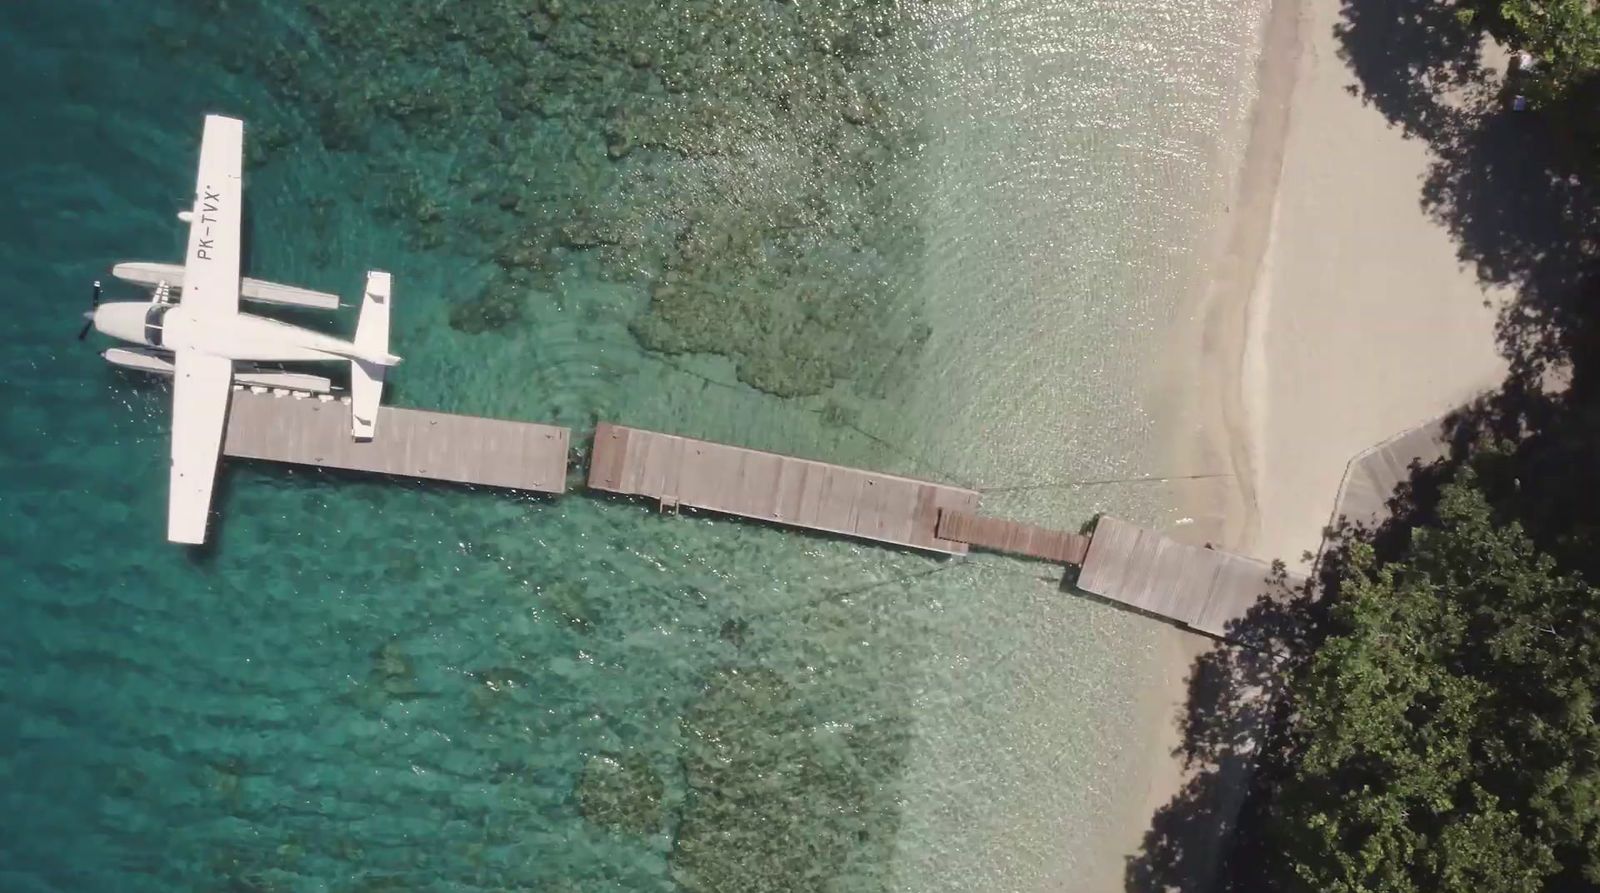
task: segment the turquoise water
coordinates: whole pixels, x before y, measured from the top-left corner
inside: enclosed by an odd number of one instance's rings
[[[1261,3],[1060,0],[1020,3],[568,4],[73,2],[1,6],[0,283],[10,334],[0,358],[0,549],[8,579],[0,645],[0,886],[7,890],[1058,890],[1096,859],[1096,835],[1145,768],[1130,747],[1141,689],[1159,677],[1152,624],[1061,591],[1050,568],[983,556],[960,563],[702,517],[662,518],[643,505],[573,494],[557,501],[231,464],[224,467],[214,547],[188,553],[165,544],[166,388],[115,373],[74,336],[92,281],[118,260],[178,258],[201,115],[216,110],[247,118],[251,275],[354,295],[369,267],[396,274],[394,403],[571,425],[580,457],[596,418],[990,488],[990,509],[1074,527],[1100,509],[1155,523],[1176,519],[1176,493],[1148,484],[1073,488],[1064,482],[1206,471],[1172,468],[1144,383],[1198,276],[1240,147]]]

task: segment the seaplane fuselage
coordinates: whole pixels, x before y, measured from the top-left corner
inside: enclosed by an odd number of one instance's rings
[[[224,315],[198,313],[181,303],[103,302],[92,312],[95,330],[121,340],[169,352],[191,350],[232,360],[269,362],[360,361],[381,366],[393,365],[399,359],[386,353],[362,350],[355,343],[268,317],[241,312]]]

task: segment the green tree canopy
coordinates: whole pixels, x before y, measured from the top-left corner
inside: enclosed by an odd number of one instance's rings
[[[1537,551],[1517,523],[1499,524],[1469,470],[1444,488],[1436,526],[1417,527],[1401,560],[1377,566],[1369,546],[1356,545],[1332,614],[1330,636],[1305,667],[1294,687],[1293,761],[1274,799],[1271,827],[1284,858],[1279,880],[1284,888],[1312,891],[1474,891],[1600,890],[1600,736],[1594,692],[1600,691],[1600,593]]]
[[[1474,9],[1483,16],[1484,24],[1496,38],[1514,48],[1530,52],[1537,60],[1532,74],[1534,83],[1547,99],[1559,99],[1586,83],[1600,67],[1600,12],[1592,0],[1480,0]]]

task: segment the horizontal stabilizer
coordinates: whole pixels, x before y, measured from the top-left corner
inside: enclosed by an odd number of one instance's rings
[[[240,280],[240,298],[261,303],[302,307],[321,310],[336,310],[340,303],[337,295],[245,277]],[[147,262],[124,262],[113,266],[112,275],[121,280],[150,287],[166,282],[175,290],[181,290],[184,270],[182,265]]]
[[[392,276],[387,272],[370,271],[368,277],[354,340],[354,344],[362,357],[351,360],[351,384],[352,436],[359,440],[371,440],[375,435],[375,425],[381,399],[386,367],[397,364],[401,358],[388,353]]]

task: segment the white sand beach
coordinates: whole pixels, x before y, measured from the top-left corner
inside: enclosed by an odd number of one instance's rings
[[[1482,288],[1474,270],[1458,261],[1452,236],[1423,209],[1419,199],[1431,158],[1425,143],[1409,138],[1360,98],[1334,32],[1342,14],[1339,0],[1278,0],[1267,24],[1252,133],[1202,308],[1199,344],[1179,345],[1192,364],[1174,371],[1199,384],[1201,406],[1185,467],[1230,467],[1231,486],[1197,493],[1193,515],[1213,522],[1201,528],[1216,545],[1303,569],[1302,555],[1317,549],[1348,460],[1369,446],[1441,414],[1499,383],[1506,367],[1495,346],[1495,321],[1503,294]],[[1170,631],[1168,688],[1150,697],[1149,785],[1116,832],[1119,857],[1085,881],[1084,890],[1126,890],[1125,861],[1140,852],[1155,813],[1181,789],[1188,778],[1176,752],[1192,662],[1211,645],[1176,629]],[[1184,867],[1204,873],[1208,860],[1187,859]],[[1193,393],[1193,385],[1178,379],[1172,390]]]
[[[1289,560],[1316,549],[1346,463],[1356,453],[1396,433],[1437,416],[1501,382],[1506,369],[1493,337],[1503,293],[1482,288],[1474,270],[1458,261],[1453,237],[1418,205],[1430,156],[1421,140],[1409,140],[1345,89],[1354,80],[1338,54],[1332,33],[1340,5],[1332,0],[1311,0],[1304,13],[1305,48],[1302,55],[1269,244],[1249,306],[1243,388],[1258,510],[1256,530],[1244,544],[1252,554]]]

